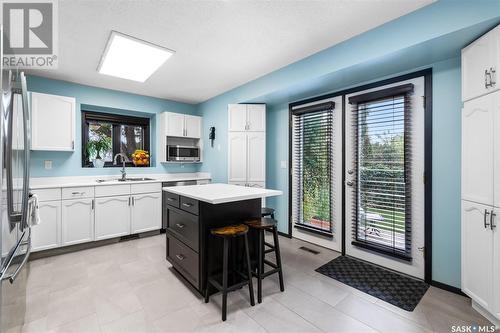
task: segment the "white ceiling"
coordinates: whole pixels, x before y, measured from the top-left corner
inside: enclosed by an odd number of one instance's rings
[[[363,32],[429,4],[434,0],[325,0],[321,1],[291,0],[134,0],[59,0],[59,66],[57,70],[32,71],[33,74],[90,85],[191,103],[199,103]],[[155,73],[144,84],[97,74],[96,70],[111,29],[175,50],[175,54]]]

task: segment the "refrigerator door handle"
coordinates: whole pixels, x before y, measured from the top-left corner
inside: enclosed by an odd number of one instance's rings
[[[14,119],[13,114],[14,110],[13,106],[14,100],[14,94],[15,93],[11,92],[11,101],[9,105],[8,114],[8,119],[7,117],[8,125],[5,152],[5,163],[7,183],[7,208],[9,219],[11,223],[19,223],[22,219],[22,212],[16,211],[14,208],[14,188],[12,170],[12,161],[13,139],[13,121]]]
[[[19,273],[23,268],[28,260],[29,257],[31,252],[31,244],[29,239],[26,243],[22,243],[22,245],[24,245],[28,244],[28,248],[21,263],[14,272],[8,275],[2,277],[2,281],[4,280],[8,280],[12,284],[14,283]]]
[[[30,134],[30,116],[27,85],[26,78],[24,72],[21,72],[20,74],[22,94],[23,118],[24,140],[24,159],[23,182],[23,191],[22,212],[21,210],[23,228],[28,228],[29,210],[28,200],[29,196],[30,160],[30,149],[31,145]]]

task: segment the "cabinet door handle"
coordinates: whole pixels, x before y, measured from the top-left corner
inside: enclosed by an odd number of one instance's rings
[[[135,203],[135,197],[132,197],[132,204],[134,207]]]
[[[484,214],[484,228],[489,228],[487,227],[491,224],[487,223],[487,216],[491,213],[486,210],[488,209],[485,209]]]
[[[490,78],[490,86],[494,86],[496,83],[496,71],[494,67],[491,67],[490,70],[489,74]]]
[[[178,223],[175,225],[180,229],[182,229],[186,226],[184,224]]]
[[[181,261],[185,259],[185,257],[181,254],[176,254],[177,259]]]
[[[496,226],[494,223],[494,218],[496,215],[493,210],[491,210],[490,217],[490,227],[492,231]]]
[[[193,206],[193,204],[187,203],[185,203],[181,204],[185,207],[189,208]]]
[[[128,200],[128,205],[131,206],[131,197],[129,197]]]
[[[95,199],[92,199],[91,204],[91,209],[94,210],[95,208]]]
[[[489,84],[488,80],[488,76],[489,74],[487,69],[485,69],[484,76],[484,84],[485,88],[488,88],[490,84]]]

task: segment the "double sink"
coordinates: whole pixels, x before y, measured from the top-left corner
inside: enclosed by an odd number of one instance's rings
[[[128,178],[122,179],[123,178],[111,179],[100,179],[96,180],[97,183],[110,182],[125,182],[144,181],[151,181],[156,180],[156,179],[144,177],[133,177],[135,178],[130,177],[132,178]]]

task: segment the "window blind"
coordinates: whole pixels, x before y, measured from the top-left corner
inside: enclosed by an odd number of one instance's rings
[[[334,102],[327,102],[292,110],[292,142],[293,146],[292,159],[293,167],[292,176],[292,207],[293,211],[292,216],[293,222],[296,227],[312,230],[331,235],[333,227],[332,214],[333,210],[332,205],[333,171],[332,167],[333,151],[333,116]]]
[[[354,160],[354,172],[356,176],[354,184],[353,199],[353,244],[359,246],[387,253],[411,261],[411,167],[412,163],[411,146],[411,106],[409,97],[413,90],[413,85],[409,84],[356,96],[348,100],[352,105]]]

